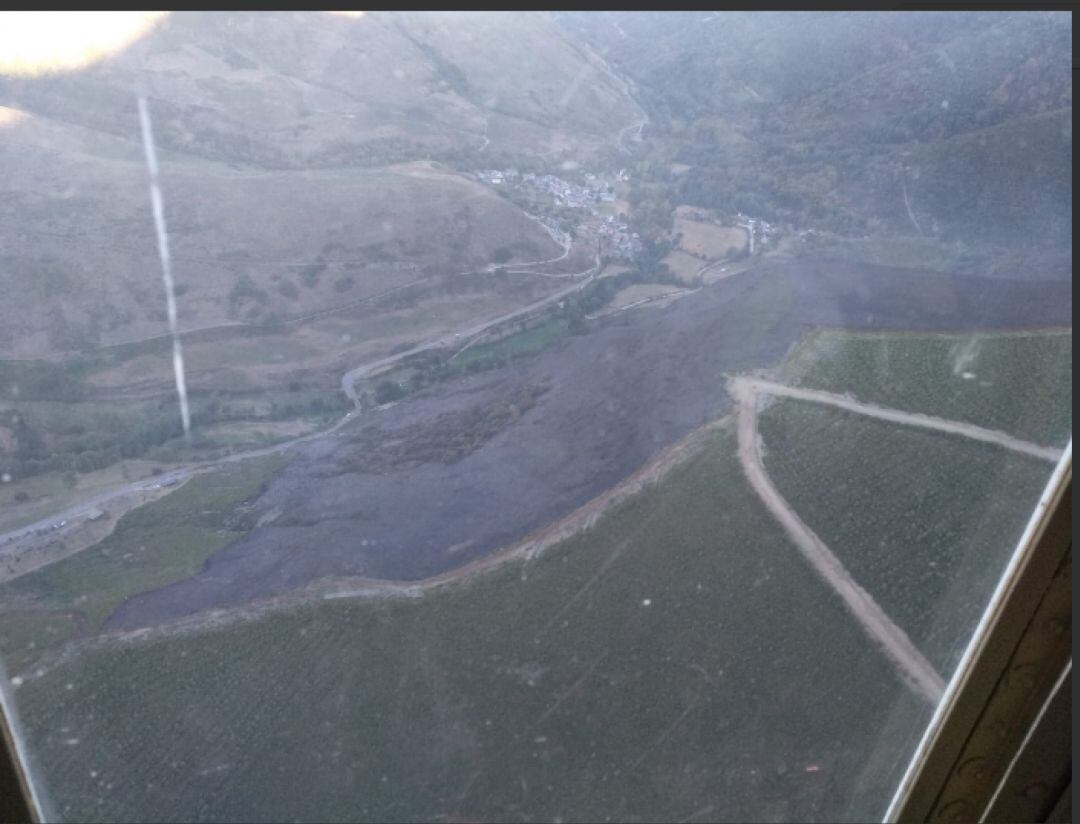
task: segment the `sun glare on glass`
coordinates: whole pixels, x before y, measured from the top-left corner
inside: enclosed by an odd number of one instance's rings
[[[165,16],[166,12],[83,12],[75,11],[53,12],[20,12],[0,13],[0,74],[29,75],[81,68],[134,42]]]

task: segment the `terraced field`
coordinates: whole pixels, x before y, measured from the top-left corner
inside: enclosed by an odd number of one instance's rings
[[[760,430],[765,446],[765,465],[781,494],[943,673],[949,674],[957,661],[1049,477],[1053,465],[993,446],[950,435],[898,426],[841,410],[784,398],[776,401],[761,415]]]
[[[1072,421],[1072,329],[1034,330],[1014,333],[970,332],[959,334],[927,334],[867,333],[828,329],[813,332],[801,342],[782,371],[786,379],[802,386],[852,393],[859,399],[895,408],[966,421],[1049,445],[1063,446],[1070,438]]]

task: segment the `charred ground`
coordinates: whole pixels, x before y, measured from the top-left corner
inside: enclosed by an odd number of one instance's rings
[[[547,525],[619,482],[674,440],[729,410],[724,374],[774,366],[800,336],[813,327],[896,330],[973,330],[1070,323],[1072,285],[1066,281],[992,281],[826,261],[773,261],[706,288],[663,309],[620,313],[513,366],[433,387],[363,418],[362,427],[304,447],[254,504],[263,525],[213,555],[198,576],[130,599],[108,622],[109,628],[129,628],[285,591],[320,577],[344,575],[400,580],[418,580],[460,566]],[[451,419],[460,430],[462,449],[448,449],[439,433]]]

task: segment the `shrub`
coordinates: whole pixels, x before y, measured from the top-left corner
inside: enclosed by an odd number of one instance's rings
[[[405,390],[399,383],[388,380],[383,380],[375,387],[375,402],[380,405],[399,399],[405,395]]]

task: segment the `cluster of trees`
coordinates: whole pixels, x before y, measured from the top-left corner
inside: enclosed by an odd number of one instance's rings
[[[182,425],[174,403],[164,400],[156,404],[148,404],[132,412],[105,410],[85,412],[59,420],[36,417],[23,410],[7,410],[0,417],[0,424],[11,431],[14,449],[0,454],[0,471],[19,478],[56,470],[88,472],[104,468],[121,460],[143,456],[182,436]],[[241,403],[238,398],[213,394],[192,396],[192,423],[195,431],[217,423],[258,420],[287,420],[308,416],[325,417],[344,412],[347,401],[337,392],[308,398],[294,397],[271,401],[267,409],[260,414],[253,403]]]
[[[269,296],[266,291],[254,283],[250,276],[244,272],[235,280],[228,296],[230,312],[234,313],[247,302],[252,302],[264,307],[269,301]]]
[[[300,271],[300,276],[302,281],[306,287],[311,288],[316,287],[322,274],[328,267],[323,263],[316,263],[304,267]]]
[[[51,445],[46,443],[43,426],[26,420],[26,416],[11,412],[5,424],[11,429],[16,448],[0,457],[0,470],[17,479],[56,470],[88,472],[106,467],[123,459],[136,457],[182,434],[181,422],[174,409],[171,417],[160,415],[145,421],[116,430],[95,428],[92,432],[77,424],[70,426],[67,433],[56,434]]]
[[[355,278],[351,275],[343,275],[343,276],[334,281],[334,290],[340,293],[343,293],[353,288],[355,284]]]
[[[80,401],[85,395],[85,386],[75,370],[67,366],[46,361],[0,361],[0,398],[10,401],[28,401],[32,400],[55,401]]]
[[[408,391],[400,382],[388,379],[385,379],[376,384],[374,391],[374,399],[376,404],[380,405],[400,399],[406,395]]]

